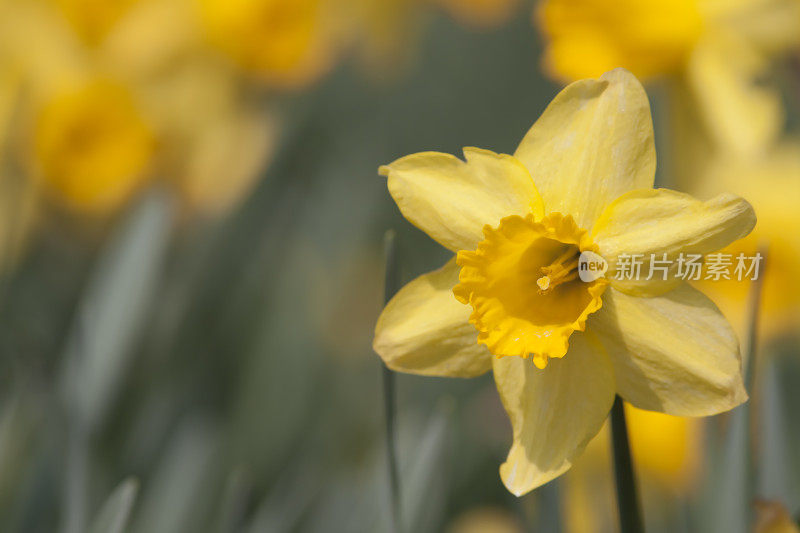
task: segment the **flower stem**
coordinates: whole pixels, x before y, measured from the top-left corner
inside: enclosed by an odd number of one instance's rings
[[[753,395],[756,381],[755,378],[757,367],[756,355],[758,346],[759,313],[761,302],[761,296],[766,267],[766,260],[768,252],[767,246],[763,244],[758,248],[758,253],[761,258],[762,265],[761,272],[757,279],[753,281],[748,298],[748,303],[747,342],[744,363],[744,376],[747,393]]]
[[[616,396],[611,412],[611,424],[613,448],[613,460],[614,466],[619,520],[621,533],[640,533],[644,531],[635,479],[631,457],[626,420],[622,398]]]
[[[395,373],[386,366],[382,365],[384,406],[386,423],[386,437],[388,469],[390,488],[392,527],[394,533],[402,533],[400,485],[397,462],[395,421],[396,417],[395,386]],[[385,233],[384,243],[385,259],[386,263],[385,270],[384,303],[387,304],[400,288],[399,272],[394,231],[390,230]]]

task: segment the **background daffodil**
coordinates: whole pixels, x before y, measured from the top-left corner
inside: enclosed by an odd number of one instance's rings
[[[688,417],[677,417],[635,408],[626,402],[624,406],[632,455],[641,492],[643,507],[647,518],[663,525],[667,531],[679,529],[681,521],[687,519],[678,511],[697,491],[696,483],[704,469],[703,458],[705,419]],[[614,530],[616,526],[615,506],[611,480],[614,474],[608,459],[611,454],[611,423],[607,423],[591,441],[582,455],[560,481],[564,493],[563,510],[564,530],[570,533],[596,533]],[[653,520],[655,514],[661,515],[659,520]]]
[[[783,119],[780,96],[776,89],[763,83],[772,58],[800,45],[800,3],[796,0],[752,0],[730,1],[700,0],[616,0],[605,2],[590,0],[543,0],[537,12],[537,20],[547,42],[544,57],[545,69],[553,76],[567,81],[595,75],[615,67],[627,68],[642,79],[663,78],[671,80],[671,102],[689,115],[689,124],[676,137],[701,130],[711,141],[715,149],[750,155],[763,153],[780,131]]]
[[[730,191],[747,197],[759,215],[758,225],[749,236],[728,247],[724,252],[736,255],[742,253],[751,257],[763,246],[768,256],[764,268],[760,329],[770,337],[796,328],[800,319],[800,244],[793,228],[800,228],[800,183],[800,146],[795,139],[790,138],[772,148],[766,156],[754,160],[729,157],[717,157],[709,159],[705,171],[689,190],[700,197],[708,197],[722,190]],[[735,278],[718,282],[702,281],[700,286],[720,307],[736,327],[745,328],[747,319],[743,307],[752,284],[740,282]]]
[[[201,47],[198,27],[186,24],[192,7],[179,0],[145,0],[120,4],[118,9],[98,12],[97,17],[80,18],[85,2],[10,1],[0,6],[4,15],[0,23],[0,51],[10,71],[19,79],[20,93],[8,118],[16,133],[13,141],[22,146],[14,155],[16,166],[41,185],[48,198],[76,213],[104,215],[117,211],[142,189],[156,179],[174,188],[190,213],[218,214],[230,208],[249,192],[269,159],[275,142],[275,120],[225,61]],[[33,31],[43,35],[33,46],[24,46]]]
[[[755,224],[753,209],[744,199],[726,194],[704,202],[674,191],[654,190],[655,154],[649,104],[641,84],[628,72],[619,68],[595,80],[582,80],[567,87],[553,100],[511,156],[473,148],[464,149],[466,161],[433,151],[410,155],[381,168],[391,194],[405,217],[458,256],[444,266],[409,283],[387,304],[375,328],[374,349],[393,370],[429,375],[471,377],[492,369],[499,394],[513,426],[513,446],[499,472],[508,490],[519,496],[563,473],[603,424],[617,393],[638,408],[678,415],[705,416],[728,410],[745,400],[738,343],[728,323],[709,299],[679,279],[615,282],[616,258],[623,254],[704,253],[715,251],[748,234]],[[610,263],[609,278],[584,283],[577,277],[578,255],[586,250],[601,254]]]

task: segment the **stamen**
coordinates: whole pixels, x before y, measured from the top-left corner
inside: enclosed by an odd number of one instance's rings
[[[550,285],[551,281],[549,276],[543,276],[538,279],[536,283],[541,291],[547,291]]]
[[[579,254],[576,249],[570,247],[563,253],[550,265],[540,269],[542,277],[538,278],[536,283],[539,288],[539,294],[545,294],[551,291],[559,285],[574,280],[578,277],[577,269],[579,261]]]

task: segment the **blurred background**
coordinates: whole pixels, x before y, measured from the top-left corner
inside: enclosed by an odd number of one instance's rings
[[[758,355],[749,363],[751,402],[726,415],[696,421],[628,409],[633,452],[649,531],[790,531],[800,508],[800,238],[800,3],[795,0],[680,1],[496,0],[0,0],[0,532],[372,532],[391,531],[380,359],[371,351],[372,331],[383,302],[383,232],[395,229],[403,281],[443,265],[448,253],[401,218],[376,168],[410,152],[434,150],[458,154],[464,145],[509,153],[565,82],[624,66],[644,80],[651,100],[659,161],[657,184],[708,197],[724,190],[742,194],[757,208],[759,227],[732,252],[768,250],[757,338],[748,334],[751,282],[706,282],[703,286]],[[398,453],[404,528],[414,532],[617,531],[608,431],[601,432],[571,472],[518,500],[504,489],[498,474],[512,435],[490,375],[466,381],[397,375]]]

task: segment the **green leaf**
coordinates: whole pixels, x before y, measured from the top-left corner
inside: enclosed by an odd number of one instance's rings
[[[129,478],[119,485],[107,499],[93,523],[90,529],[90,533],[123,533],[128,522],[136,497],[138,490],[138,483],[134,478]]]
[[[789,425],[784,408],[781,382],[778,378],[778,363],[773,356],[764,361],[764,375],[761,386],[760,416],[758,420],[758,445],[757,498],[777,501],[790,507],[796,504],[796,481],[793,476],[792,457],[790,453],[790,438],[787,431]]]
[[[171,224],[171,201],[163,191],[157,190],[144,197],[123,222],[105,250],[101,254],[78,309],[68,340],[64,362],[65,366],[62,386],[73,423],[77,422],[90,431],[101,421],[108,408],[123,373],[134,342],[155,296],[162,263],[166,252]]]

